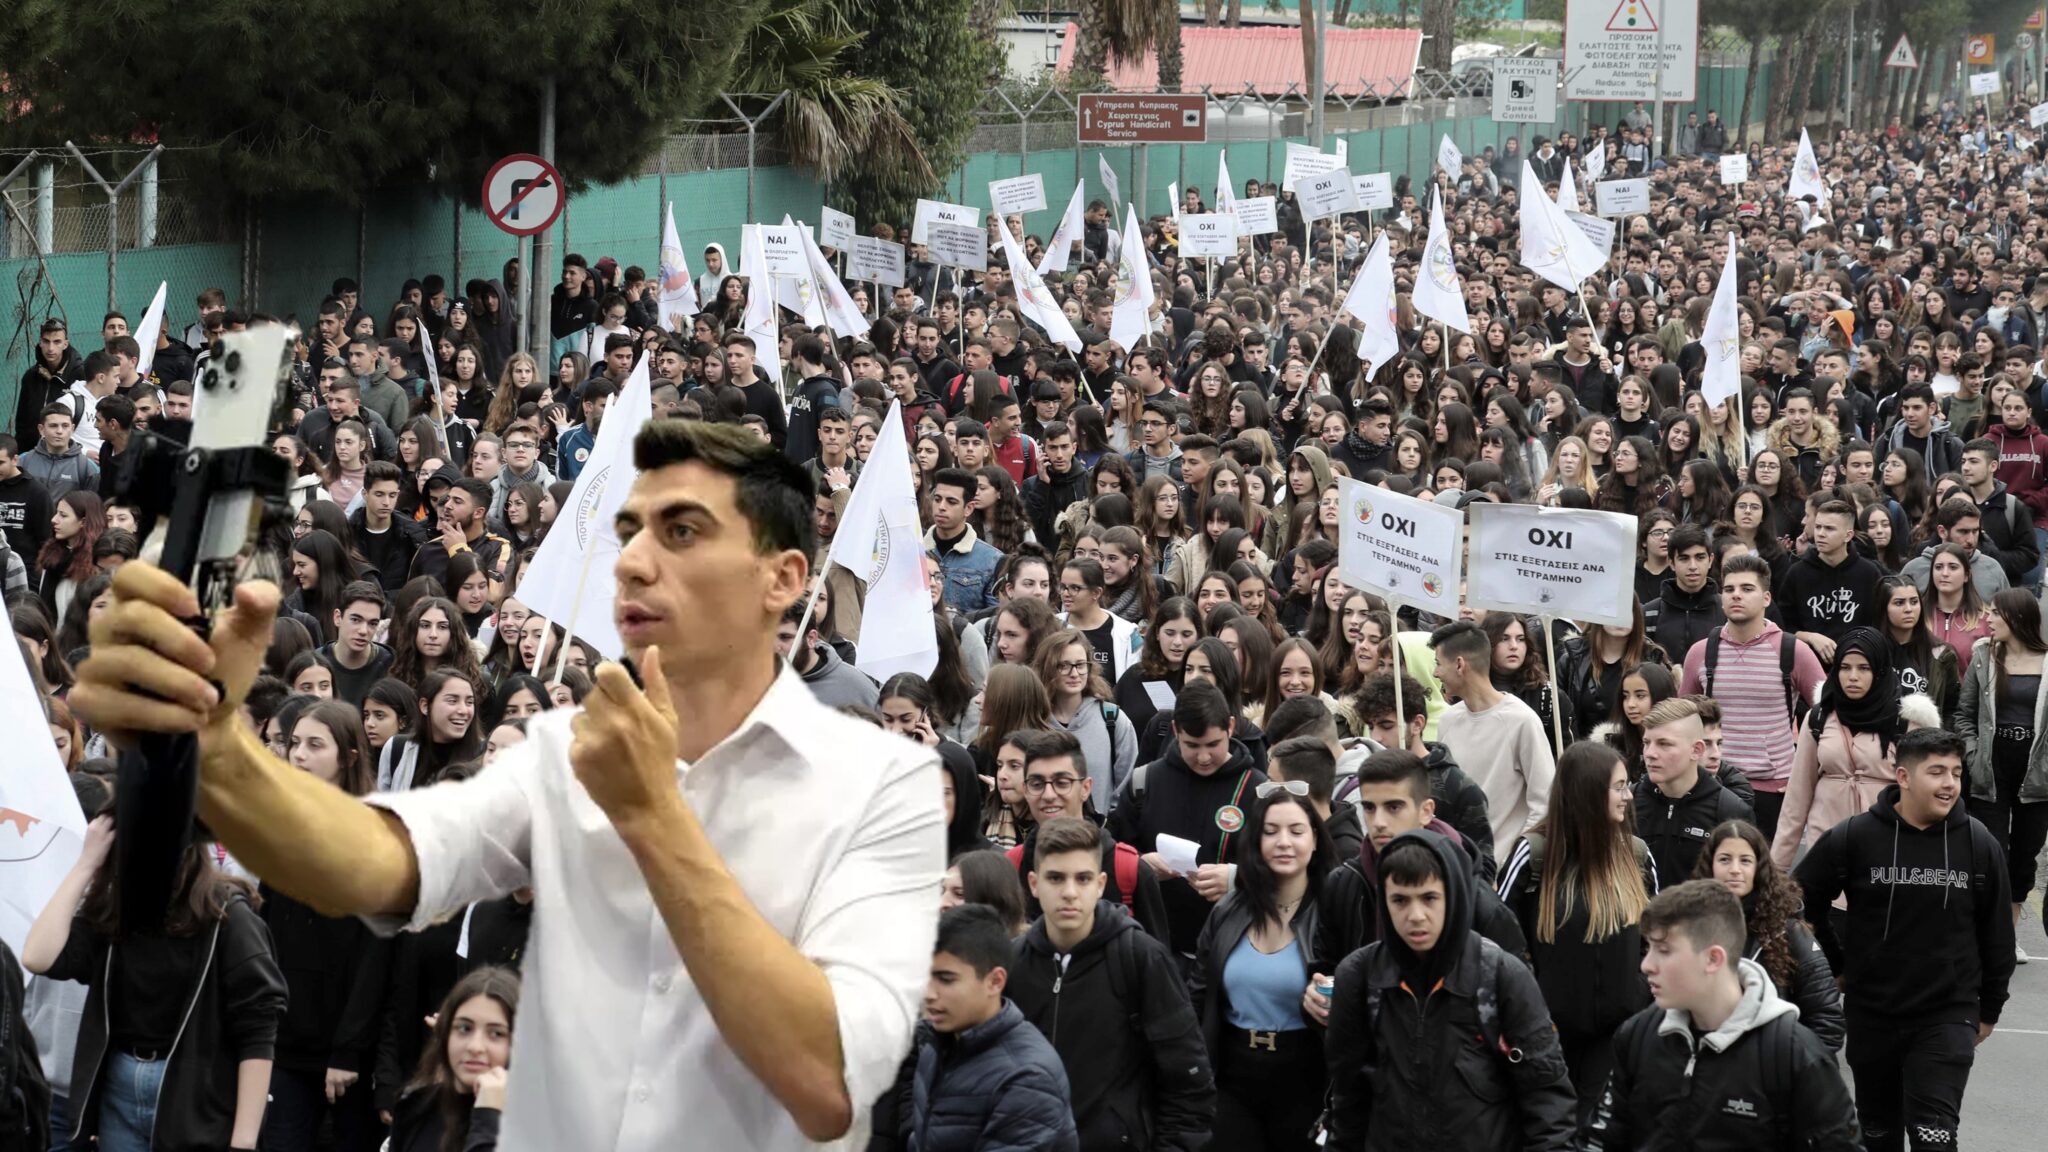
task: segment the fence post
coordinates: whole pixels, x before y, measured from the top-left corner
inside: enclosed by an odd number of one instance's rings
[[[755,220],[755,185],[758,126],[768,118],[789,94],[785,91],[777,94],[758,117],[749,118],[727,93],[720,92],[721,98],[746,125],[747,145],[747,222]]]
[[[451,277],[448,287],[448,291],[451,297],[458,296],[462,293],[463,235],[463,221],[462,202],[460,198],[451,197],[452,230],[453,234],[453,253]]]
[[[119,211],[120,195],[148,168],[152,168],[164,147],[158,144],[116,185],[109,184],[72,141],[66,141],[66,147],[87,173],[105,192],[109,202],[107,242],[108,311],[117,310]]]
[[[36,210],[34,226],[34,241],[39,253],[47,253],[54,248],[54,184],[55,166],[53,162],[45,161],[38,167],[36,177]],[[30,159],[39,154],[30,152]]]

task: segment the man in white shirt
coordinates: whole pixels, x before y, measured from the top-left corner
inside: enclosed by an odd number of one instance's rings
[[[1486,794],[1496,853],[1503,862],[1521,834],[1541,821],[1546,811],[1556,766],[1539,717],[1524,701],[1496,690],[1490,682],[1491,643],[1480,625],[1463,620],[1437,629],[1429,639],[1435,654],[1435,674],[1447,699],[1457,699],[1438,719],[1438,739]]]
[[[807,586],[813,488],[798,467],[738,427],[662,420],[636,438],[634,488],[620,512],[614,623],[645,674],[644,693],[623,665],[603,663],[582,709],[550,712],[532,722],[529,739],[471,780],[359,801],[271,756],[235,714],[269,641],[277,590],[245,582],[209,646],[177,621],[197,609],[188,591],[156,567],[126,565],[73,704],[102,731],[198,731],[202,761],[200,813],[226,846],[270,884],[332,914],[363,914],[382,930],[429,925],[475,902],[532,886],[536,909],[501,1146],[506,1150],[804,1149],[821,1142],[865,1140],[867,1107],[892,1081],[911,1034],[935,935],[945,836],[936,757],[926,749],[824,708],[774,654],[777,622]]]

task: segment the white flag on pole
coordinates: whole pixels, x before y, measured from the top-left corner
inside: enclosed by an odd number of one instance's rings
[[[820,291],[810,267],[807,262],[801,275],[776,277],[777,287],[777,302],[783,307],[802,316],[805,324],[813,328],[824,326],[827,322],[820,296]],[[783,227],[803,235],[807,230],[785,213]]]
[[[1181,212],[1181,198],[1178,183],[1170,183],[1168,191],[1170,215],[1177,223],[1180,218]]]
[[[1358,341],[1357,356],[1375,372],[1400,354],[1401,347],[1395,311],[1397,306],[1394,273],[1386,231],[1382,230],[1376,237],[1342,305],[1343,311],[1359,318],[1366,326]]]
[[[167,282],[161,281],[154,296],[134,334],[140,350],[136,370],[139,377],[145,378],[149,375],[163,328],[167,297]]]
[[[1587,152],[1585,158],[1587,178],[1593,181],[1599,180],[1606,170],[1606,143],[1602,141]],[[1568,159],[1565,166],[1568,173],[1570,166]]]
[[[1135,205],[1126,204],[1126,226],[1118,259],[1110,338],[1127,352],[1151,332],[1150,307],[1156,299]]]
[[[566,628],[573,618],[574,632],[605,656],[617,660],[625,651],[613,618],[615,586],[613,571],[620,546],[614,527],[614,517],[628,495],[637,473],[633,463],[632,443],[636,434],[652,417],[648,358],[642,355],[620,393],[607,408],[589,457],[515,592],[519,600],[534,612]],[[590,555],[589,580],[580,581],[587,551]],[[578,582],[585,583],[580,605],[577,601]]]
[[[1443,217],[1440,187],[1432,186],[1429,232],[1422,260],[1415,277],[1411,299],[1416,310],[1423,315],[1440,321],[1459,331],[1470,333],[1472,328],[1452,245]]]
[[[1037,267],[1041,275],[1049,271],[1066,271],[1071,259],[1073,245],[1082,239],[1085,227],[1084,212],[1084,186],[1077,184],[1059,224],[1052,235]]]
[[[1113,206],[1121,203],[1118,176],[1104,155],[1098,155],[1098,174],[1101,181],[1104,185]]]
[[[1236,219],[1236,197],[1233,192],[1233,185],[1227,162],[1227,153],[1220,150],[1218,157],[1218,179],[1214,212],[1227,216],[1231,221],[1233,229],[1240,231]]]
[[[765,259],[762,253],[758,225],[748,224],[743,226],[741,258],[748,279],[745,311],[742,320],[742,331],[754,341],[754,360],[771,381],[780,379],[782,367],[779,356],[780,323],[776,308],[774,288],[763,271]],[[753,381],[733,381],[736,386],[747,387]]]
[[[29,930],[81,853],[87,821],[67,777],[18,643],[8,642],[0,653],[0,717],[4,717],[5,730],[13,734],[6,771],[0,773],[0,938],[19,955]]]
[[[1710,407],[1739,394],[1741,377],[1740,364],[1741,340],[1737,313],[1738,277],[1736,259],[1737,239],[1731,233],[1728,252],[1702,331],[1702,343],[1706,358],[1701,379],[1701,396]]]
[[[999,229],[1001,243],[1011,275],[1019,306],[1026,318],[1038,325],[1052,339],[1077,354],[1082,350],[1082,342],[1038,271],[1032,267],[1010,229],[1006,226]]]
[[[1811,194],[1818,201],[1825,200],[1827,193],[1807,130],[1802,128],[1800,139],[1789,181],[1787,196],[1794,201]]]
[[[925,582],[917,494],[911,472],[899,401],[892,401],[889,416],[849,498],[826,561],[846,568],[867,585],[856,667],[878,681],[903,671],[927,677],[937,665],[938,651],[930,592]]]
[[[1441,170],[1454,182],[1460,177],[1463,157],[1461,151],[1447,133],[1441,137],[1438,154],[1438,163]]]
[[[869,330],[869,322],[844,287],[831,263],[824,255],[809,230],[800,229],[813,283],[817,286],[816,296],[819,300],[827,328],[837,337],[865,338]]]
[[[666,216],[658,261],[657,308],[659,325],[681,332],[700,308],[700,302],[675,222],[672,201],[666,205]]]
[[[1580,229],[1566,218],[1557,205],[1544,195],[1542,186],[1529,162],[1524,160],[1520,212],[1521,261],[1525,266],[1547,280],[1569,291],[1576,291],[1579,283],[1599,269],[1603,256]]]
[[[1558,194],[1555,202],[1559,209],[1565,212],[1578,212],[1582,211],[1575,183],[1572,166],[1568,163],[1563,166]]]

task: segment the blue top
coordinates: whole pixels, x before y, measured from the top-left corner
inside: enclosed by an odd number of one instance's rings
[[[1228,1004],[1227,1021],[1234,1027],[1252,1031],[1288,1031],[1306,1029],[1300,1006],[1307,973],[1298,938],[1271,956],[1255,949],[1249,931],[1229,954],[1223,970],[1223,984]]]

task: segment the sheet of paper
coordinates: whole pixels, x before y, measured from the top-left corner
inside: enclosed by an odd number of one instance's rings
[[[1168,868],[1183,874],[1192,874],[1196,869],[1200,846],[1196,842],[1161,832],[1156,839],[1156,851]]]
[[[1176,700],[1176,693],[1170,683],[1162,681],[1144,681],[1143,687],[1150,702],[1160,711],[1170,711]]]

